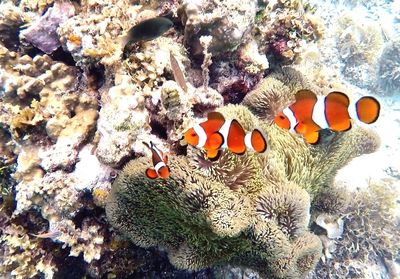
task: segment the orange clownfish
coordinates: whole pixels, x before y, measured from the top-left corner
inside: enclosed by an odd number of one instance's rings
[[[207,116],[207,121],[195,125],[184,133],[184,140],[189,144],[197,147],[198,148],[204,148],[207,152],[207,157],[211,159],[218,159],[221,149],[227,149],[232,152],[240,155],[245,152],[247,148],[259,153],[266,151],[268,146],[267,141],[262,133],[257,128],[246,134],[243,128],[237,120],[226,120],[222,114],[218,112],[210,112]]]
[[[154,179],[159,177],[164,178],[168,178],[170,173],[170,169],[167,165],[168,161],[168,157],[151,142],[150,141],[150,146],[145,142],[142,143],[149,148],[152,152],[152,159],[154,167],[150,167],[146,169],[146,176],[149,178]]]
[[[351,104],[348,96],[340,92],[332,92],[325,96],[316,96],[311,90],[301,90],[296,93],[296,102],[286,108],[275,117],[275,123],[280,127],[303,135],[308,143],[313,144],[317,143],[319,139],[319,131],[323,129],[329,129],[336,132],[345,131],[351,129],[351,118],[369,124],[374,122],[378,119],[380,110],[380,104],[374,97],[368,96],[362,97],[355,103]]]

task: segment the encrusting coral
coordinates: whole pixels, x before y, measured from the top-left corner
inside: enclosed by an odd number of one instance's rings
[[[99,62],[111,70],[121,65],[120,58],[122,54],[122,48],[119,44],[117,38],[124,30],[128,30],[135,22],[138,6],[129,4],[129,1],[97,1],[96,2],[86,1],[81,7],[82,10],[76,15],[63,22],[57,30],[60,40],[63,45],[72,55],[78,66],[85,68],[89,65],[99,63]]]
[[[165,72],[171,72],[170,61],[170,53],[183,65],[187,63],[187,58],[185,55],[185,49],[174,40],[171,38],[165,37],[161,37],[154,40],[142,43],[140,47],[129,55],[127,60],[125,60],[123,65],[126,71],[131,77],[135,85],[146,94],[150,94],[154,89],[159,87],[166,81]]]
[[[96,154],[103,163],[114,166],[119,164],[127,157],[133,153],[132,146],[139,135],[144,135],[150,133],[149,118],[149,114],[145,108],[145,100],[132,82],[128,75],[121,76],[121,82],[117,85],[112,87],[102,96],[103,100],[103,105],[99,113],[98,127],[97,128],[100,135],[100,139],[97,145]]]
[[[262,274],[271,274],[278,278],[297,278],[306,274],[313,268],[319,259],[322,247],[319,238],[308,231],[311,200],[322,190],[331,187],[336,172],[353,158],[362,154],[375,151],[380,142],[375,135],[361,128],[355,128],[348,132],[331,136],[318,146],[311,146],[305,143],[303,139],[280,129],[270,122],[261,119],[270,119],[271,115],[258,119],[247,107],[230,105],[218,109],[226,118],[238,120],[247,131],[259,126],[269,137],[270,151],[266,154],[255,154],[251,152],[238,156],[223,150],[220,160],[213,162],[206,160],[203,152],[188,146],[188,157],[171,156],[169,163],[172,175],[167,179],[149,180],[145,175],[145,170],[150,163],[148,159],[140,158],[129,162],[115,182],[106,207],[107,215],[112,225],[128,235],[133,242],[144,247],[156,245],[168,249],[171,263],[180,268],[199,269],[210,265],[231,263],[253,268]],[[271,90],[259,90],[260,98],[264,103],[268,102]],[[299,74],[288,88],[295,88],[304,81]],[[278,75],[282,80],[295,76],[295,72],[288,70],[286,77],[282,72]],[[287,89],[289,100],[293,97],[296,91]],[[246,103],[251,110],[253,102]]]

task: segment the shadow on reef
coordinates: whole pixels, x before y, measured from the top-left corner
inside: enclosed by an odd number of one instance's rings
[[[169,278],[196,279],[210,279],[215,278],[211,269],[207,269],[195,272],[191,271],[178,270],[169,263],[166,252],[162,252],[155,248],[144,249],[131,244],[130,246],[118,251],[113,255],[117,260],[118,257],[131,259],[128,266],[122,261],[118,263],[118,268],[113,267],[114,277],[120,279],[140,279],[144,278],[159,279]],[[71,257],[66,258],[60,265],[59,271],[56,273],[54,278],[65,279],[80,279],[84,276],[89,279],[101,278],[104,279],[109,278],[107,274],[98,274],[99,269],[107,269],[107,263],[100,260],[94,264],[86,264],[82,256],[77,258]]]

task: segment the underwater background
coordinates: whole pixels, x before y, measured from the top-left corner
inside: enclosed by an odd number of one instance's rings
[[[309,0],[142,0],[0,0],[0,278],[378,278],[400,278],[400,1],[364,0],[325,1]],[[297,91],[308,90],[322,97],[336,91],[342,92],[353,102],[364,96],[373,96],[380,104],[379,117],[373,124],[366,124],[353,119],[347,131],[321,130],[317,144],[310,144],[305,136],[284,129],[276,123],[276,115],[298,100]],[[212,160],[208,150],[187,142],[187,131],[211,119],[209,112],[216,112],[227,120],[236,120],[245,132],[262,131],[266,150],[238,152],[218,146],[218,156]],[[165,178],[160,166],[169,170]]]

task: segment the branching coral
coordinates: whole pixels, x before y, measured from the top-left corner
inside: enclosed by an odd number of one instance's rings
[[[93,220],[87,218],[83,220],[81,228],[76,228],[72,221],[67,220],[61,221],[56,225],[52,229],[57,231],[59,235],[55,238],[60,241],[66,246],[72,247],[68,255],[78,257],[82,252],[84,260],[88,263],[100,259],[102,251],[104,247],[104,226],[98,224]]]

